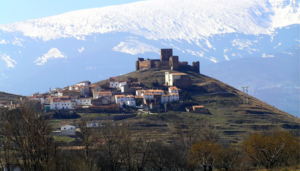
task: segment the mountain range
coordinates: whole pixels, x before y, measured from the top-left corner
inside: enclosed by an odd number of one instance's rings
[[[29,95],[35,92],[46,92],[49,88],[62,87],[86,80],[94,82],[110,77],[130,72],[135,69],[135,62],[138,57],[151,58],[159,58],[159,48],[173,48],[174,54],[179,56],[181,61],[200,61],[200,72],[231,85],[239,89],[244,86],[249,86],[249,94],[294,115],[299,115],[300,91],[299,73],[300,23],[300,0],[225,0],[149,0],[124,5],[112,6],[74,11],[54,16],[9,24],[0,25],[0,91],[25,95]]]

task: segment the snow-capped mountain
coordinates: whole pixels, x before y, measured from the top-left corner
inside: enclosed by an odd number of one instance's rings
[[[50,87],[62,87],[87,79],[93,82],[112,76],[126,73],[135,70],[134,61],[139,57],[159,58],[158,52],[160,48],[173,48],[175,53],[182,60],[189,62],[199,60],[204,70],[204,74],[213,76],[220,80],[237,87],[241,84],[236,80],[229,82],[220,74],[215,76],[216,70],[208,70],[212,66],[225,61],[228,66],[232,61],[254,57],[257,64],[269,57],[277,58],[278,54],[282,54],[280,60],[270,60],[270,62],[281,62],[299,57],[299,50],[290,50],[297,48],[300,43],[299,29],[300,25],[300,0],[195,0],[149,0],[130,4],[74,11],[59,15],[9,24],[0,25],[0,90],[27,95],[36,91],[45,92]],[[230,72],[240,72],[246,68],[253,70],[257,67],[255,63],[242,63],[229,68]],[[286,81],[292,79],[291,74],[287,73],[286,77],[280,77],[279,82],[286,83],[281,86],[300,86],[293,81]],[[251,81],[262,82],[260,76],[274,77],[268,71],[261,69],[260,74]],[[278,86],[277,82],[270,81],[267,87]],[[253,89],[266,86],[255,83]],[[252,65],[247,67],[243,65]]]

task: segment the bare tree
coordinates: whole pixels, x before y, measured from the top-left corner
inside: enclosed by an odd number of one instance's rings
[[[221,149],[217,153],[217,162],[220,167],[220,168],[224,168],[227,171],[230,169],[233,169],[234,167],[240,159],[241,152],[238,148],[231,146],[229,146],[229,147]]]
[[[100,132],[99,137],[102,141],[102,143],[98,146],[99,151],[97,159],[97,165],[99,169],[103,170],[112,171],[116,171],[120,169],[122,164],[121,162],[123,159],[122,152],[121,147],[122,149],[122,142],[124,138],[126,131],[127,128],[122,126],[117,126],[113,123],[109,121],[106,124],[98,129]]]
[[[300,147],[299,142],[299,138],[294,136],[289,132],[278,130],[274,130],[276,131],[272,131],[265,133],[255,133],[249,136],[247,140],[244,142],[243,147],[244,151],[248,154],[254,164],[258,164],[263,166],[267,169],[279,166],[291,165],[299,162],[299,151]]]
[[[37,112],[31,102],[24,100],[21,104],[20,108],[10,111],[3,113],[2,119],[3,117],[2,131],[4,139],[4,146],[8,153],[5,153],[6,159],[13,158],[15,162],[11,164],[20,166],[22,170],[50,170],[50,163],[52,159],[51,151],[53,138],[50,134],[51,133],[51,129],[48,123],[45,121],[44,116]],[[7,165],[12,160],[7,160]]]
[[[122,152],[124,156],[123,162],[124,166],[127,171],[135,170],[137,171],[141,171],[145,168],[149,161],[152,150],[152,145],[153,141],[152,139],[152,135],[150,131],[145,131],[145,130],[138,133],[137,135],[133,136],[130,130],[128,128],[128,131],[123,142],[122,151]]]
[[[79,137],[81,138],[83,146],[84,146],[84,153],[83,157],[85,162],[85,170],[91,171],[92,169],[93,171],[94,156],[96,155],[95,150],[93,147],[93,144],[97,141],[97,137],[96,133],[95,128],[91,127],[88,127],[89,122],[88,124],[85,120],[82,120],[79,124],[79,126],[81,133]]]

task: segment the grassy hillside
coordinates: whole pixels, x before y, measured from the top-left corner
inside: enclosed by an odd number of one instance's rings
[[[189,113],[183,110],[179,111],[168,111],[168,113],[142,116],[125,120],[127,121],[143,127],[151,127],[156,132],[157,136],[161,136],[167,139],[171,139],[174,128],[174,117],[182,121],[183,125],[188,123],[191,120],[199,122],[205,122],[214,126],[215,130],[219,132],[221,137],[225,138],[233,142],[240,142],[249,134],[254,131],[284,128],[285,129],[299,129],[300,119],[278,109],[249,95],[248,104],[243,104],[243,92],[236,89],[213,78],[200,74],[189,71],[185,72],[185,73],[189,74],[194,85],[188,89],[182,89],[179,95],[188,94],[192,99],[193,103],[204,105],[212,113],[209,115],[193,113]],[[130,77],[134,78],[138,78],[140,82],[149,88],[155,88],[152,83],[158,81],[162,86],[164,83],[164,76],[166,71],[172,72],[176,72],[178,71],[160,70],[151,69],[143,72],[133,72],[117,77],[118,79],[122,80]],[[96,83],[102,84],[109,80],[104,80]]]
[[[6,101],[8,103],[12,102],[10,101],[16,102],[20,100],[20,96],[21,97],[23,96],[8,93],[0,91],[0,101]]]

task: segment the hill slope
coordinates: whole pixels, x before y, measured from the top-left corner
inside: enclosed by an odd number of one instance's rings
[[[180,96],[182,96],[186,92],[194,99],[192,103],[204,105],[211,113],[211,115],[207,115],[194,113],[189,113],[183,110],[179,111],[170,111],[166,114],[149,116],[148,115],[149,119],[141,118],[132,119],[131,122],[152,122],[150,118],[156,122],[159,120],[168,125],[168,129],[165,129],[165,134],[169,135],[169,131],[173,129],[173,122],[170,114],[175,114],[184,122],[191,118],[195,121],[199,122],[203,120],[210,123],[215,126],[217,130],[221,132],[222,137],[227,139],[240,141],[247,135],[253,131],[266,130],[274,128],[295,129],[299,129],[300,119],[295,117],[249,95],[249,104],[243,104],[243,92],[240,91],[216,79],[200,74],[188,71],[187,73],[192,78],[193,85],[190,89],[181,89]],[[125,79],[129,77],[138,78],[141,83],[150,88],[157,88],[152,86],[152,83],[158,81],[160,85],[164,84],[164,76],[166,71],[173,72],[177,71],[162,70],[158,70],[151,69],[144,72],[133,72],[117,77],[121,80]],[[102,84],[109,80],[104,80],[96,83]]]
[[[20,99],[20,97],[24,97],[23,96],[12,94],[4,92],[1,92],[0,90],[0,101],[5,101],[10,104],[11,101],[16,102],[18,102]]]

